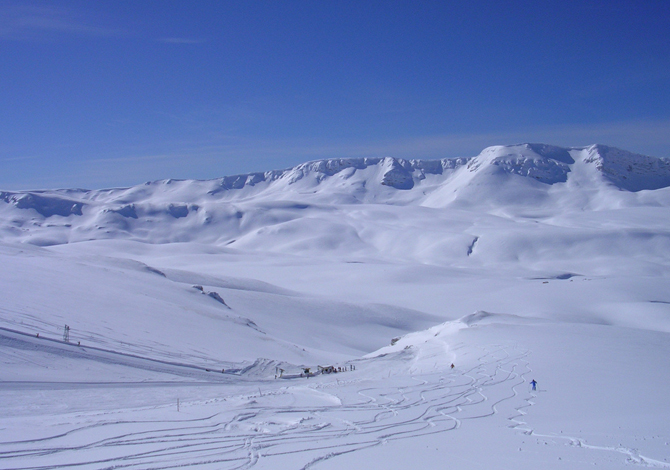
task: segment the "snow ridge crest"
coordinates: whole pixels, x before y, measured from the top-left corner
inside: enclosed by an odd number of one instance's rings
[[[636,154],[616,148],[600,144],[595,144],[585,149],[584,163],[594,164],[596,169],[601,172],[605,178],[618,187],[629,191],[652,190],[670,186],[670,158],[662,158]]]
[[[340,158],[309,161],[288,169],[223,177],[217,180],[217,188],[210,191],[211,195],[230,190],[253,186],[263,183],[272,183],[280,180],[290,185],[312,176],[319,182],[348,170],[352,172],[367,170],[372,167],[382,167],[384,171],[378,183],[398,189],[412,189],[414,185],[414,178],[424,179],[426,174],[442,174],[445,170],[457,168],[466,164],[471,158],[461,158],[434,160],[401,159],[390,157],[362,157],[360,158]]]

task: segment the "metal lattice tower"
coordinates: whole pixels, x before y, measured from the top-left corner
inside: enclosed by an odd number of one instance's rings
[[[63,341],[65,342],[69,342],[69,337],[70,327],[66,324],[64,328],[63,337]]]

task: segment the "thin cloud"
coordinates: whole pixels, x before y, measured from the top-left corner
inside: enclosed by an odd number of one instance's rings
[[[599,143],[615,146],[631,151],[657,156],[670,156],[670,120],[664,121],[645,121],[539,127],[497,132],[429,135],[383,141],[361,142],[352,145],[344,143],[296,148],[296,153],[306,155],[311,153],[317,158],[334,155],[347,156],[393,156],[403,158],[438,158],[475,155],[487,146],[496,145],[505,145],[529,142],[538,142],[568,147],[576,147]]]
[[[389,156],[408,159],[434,159],[476,155],[485,148],[492,145],[507,145],[530,142],[536,142],[569,147],[579,147],[599,143],[619,147],[633,152],[662,157],[670,156],[670,120],[540,127],[498,132],[426,135],[384,140],[337,141],[312,138],[284,139],[266,139],[227,134],[222,134],[206,140],[173,142],[160,153],[146,153],[136,151],[128,156],[98,159],[98,164],[113,163],[121,167],[127,162],[154,164],[159,161],[164,165],[174,165],[173,169],[179,172],[183,162],[188,162],[190,170],[205,169],[217,162],[235,172],[260,171],[288,167],[305,161],[332,158],[381,157]],[[179,173],[171,177],[180,178]]]
[[[619,147],[626,150],[662,157],[670,155],[670,120],[604,123],[600,124],[550,126],[482,133],[449,133],[382,140],[328,141],[313,139],[255,139],[240,137],[222,136],[219,141],[213,140],[206,144],[197,144],[190,148],[184,144],[178,153],[185,155],[210,155],[218,153],[221,157],[244,158],[248,161],[269,159],[292,163],[300,161],[328,158],[369,157],[391,156],[399,158],[434,159],[476,155],[487,146],[535,142],[551,144],[568,147],[578,147],[599,143]]]
[[[55,35],[67,34],[71,35],[100,36],[116,36],[122,34],[121,30],[101,26],[89,19],[69,10],[40,5],[11,4],[1,7],[0,12],[0,38],[7,40],[36,40]]]
[[[17,156],[11,157],[3,156],[2,161],[2,163],[17,162],[32,161],[38,159],[39,157],[32,155],[23,155],[21,156]]]
[[[171,160],[181,157],[180,155],[170,154],[148,154],[146,155],[137,155],[117,157],[110,157],[91,159],[85,159],[79,160],[80,164],[89,163],[110,164],[117,164],[142,161],[153,162]]]
[[[173,37],[167,37],[163,38],[160,38],[156,41],[171,44],[201,44],[206,42],[206,40],[202,39],[187,38]]]

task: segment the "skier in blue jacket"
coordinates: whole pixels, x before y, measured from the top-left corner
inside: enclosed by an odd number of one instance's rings
[[[533,379],[530,383],[532,387],[532,390],[535,391],[536,391],[536,388],[537,382]]]

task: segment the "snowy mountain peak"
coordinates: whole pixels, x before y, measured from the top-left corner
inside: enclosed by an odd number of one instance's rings
[[[570,149],[551,145],[534,143],[522,143],[524,144],[508,145],[505,146],[501,145],[488,147],[481,152],[478,158],[497,158],[513,156],[527,158],[538,158],[538,157],[555,160],[563,163],[570,164],[574,163],[574,159],[570,156]]]
[[[568,149],[542,144],[522,144],[509,146],[493,146],[486,149],[471,161],[468,167],[473,172],[482,170],[487,165],[493,165],[499,172],[533,178],[544,183],[552,184],[566,181],[570,166],[574,161]]]
[[[602,173],[605,178],[618,187],[629,191],[652,190],[670,186],[670,159],[647,156],[634,153],[600,144],[596,144],[583,149],[583,162],[595,165],[596,169]]]
[[[596,144],[586,147],[565,148],[544,144],[526,143],[517,145],[488,147],[470,161],[468,168],[473,172],[485,170],[487,165],[491,165],[501,173],[513,174],[532,178],[544,183],[551,184],[566,182],[570,172],[576,170],[575,164],[586,164],[594,167],[609,184],[628,191],[652,190],[670,186],[670,159],[654,157],[638,154],[600,144]]]

